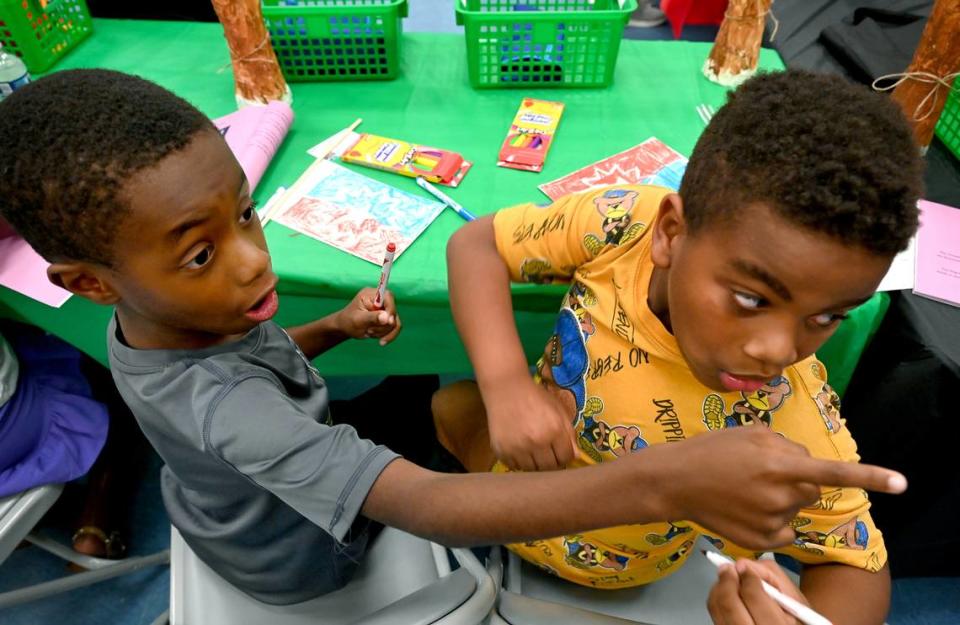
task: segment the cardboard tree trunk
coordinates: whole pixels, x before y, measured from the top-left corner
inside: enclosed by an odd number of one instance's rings
[[[933,8],[911,63],[905,72],[906,76],[897,86],[893,93],[893,98],[901,107],[912,124],[917,142],[923,148],[928,147],[953,80],[945,80],[948,75],[960,71],[960,0],[937,0]],[[929,78],[923,79],[920,72],[944,82],[935,82]]]
[[[727,87],[737,86],[753,75],[756,71],[765,22],[772,0],[730,0],[725,16],[712,49],[703,67],[704,74],[711,80]]]
[[[222,26],[229,50],[233,68],[237,102],[240,107],[252,104],[265,104],[271,100],[291,101],[291,94],[280,68],[265,27],[259,0],[211,0]]]

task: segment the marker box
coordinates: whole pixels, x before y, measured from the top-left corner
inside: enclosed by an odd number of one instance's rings
[[[343,152],[341,159],[346,162],[388,171],[410,177],[421,176],[433,183],[456,187],[473,164],[456,152],[365,133],[360,133],[355,143]]]
[[[551,147],[559,121],[564,109],[564,104],[560,102],[540,100],[531,98],[524,98],[521,103],[499,152],[498,166],[529,171],[540,172],[543,167],[547,153]]]

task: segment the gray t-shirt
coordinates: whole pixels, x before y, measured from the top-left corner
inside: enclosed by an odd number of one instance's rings
[[[137,350],[125,345],[114,318],[108,329],[109,358],[114,380],[144,432],[165,463],[161,476],[163,498],[171,521],[195,553],[225,579],[264,603],[287,604],[306,600],[340,587],[350,576],[365,548],[366,532],[351,530],[356,519],[360,529],[363,518],[357,518],[370,488],[386,465],[398,455],[359,436],[349,425],[329,425],[328,394],[323,380],[283,329],[272,322],[261,323],[238,341],[199,350]]]

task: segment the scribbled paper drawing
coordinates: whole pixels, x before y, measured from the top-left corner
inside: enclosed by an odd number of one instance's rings
[[[444,208],[443,204],[405,192],[347,169],[326,160],[314,173],[313,179],[306,181],[305,192],[288,200],[273,219],[286,226],[378,265],[382,262],[387,242],[396,244],[396,259],[403,253]]]
[[[651,137],[638,145],[594,163],[553,181],[540,185],[539,189],[552,199],[556,199],[564,195],[581,192],[598,187],[620,184],[653,184],[678,190],[688,160],[658,139]]]

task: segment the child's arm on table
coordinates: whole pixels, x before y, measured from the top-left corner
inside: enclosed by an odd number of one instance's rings
[[[570,414],[531,378],[513,316],[509,273],[496,247],[492,215],[464,225],[454,234],[448,246],[448,278],[451,307],[455,322],[477,376],[477,382],[486,407],[492,448],[496,456],[510,468],[528,471],[563,468],[573,459],[576,448]]]
[[[560,472],[492,474],[437,474],[398,458],[386,466],[372,487],[362,509],[364,516],[447,545],[472,545],[522,541],[618,525],[686,518],[748,549],[765,550],[790,543],[796,535],[788,525],[800,507],[818,499],[819,484],[856,486],[883,492],[901,492],[906,486],[903,475],[874,466],[810,458],[804,448],[762,428],[736,428],[707,434],[670,445],[657,445],[612,462]],[[733,483],[748,483],[750,488],[729,488]]]
[[[401,323],[396,311],[395,301],[391,292],[386,290],[382,309],[378,309],[374,304],[377,289],[363,288],[346,307],[321,319],[299,326],[285,329],[308,359],[312,359],[349,338],[361,339],[366,338],[378,338],[381,345],[385,345],[393,340],[401,329]]]
[[[715,623],[726,625],[795,625],[798,621],[779,606],[762,588],[761,581],[765,581],[787,595],[810,607],[836,625],[879,625],[883,623],[888,611],[890,598],[890,577],[887,565],[875,573],[842,564],[805,565],[799,589],[775,562],[770,560],[760,561],[740,560],[733,564],[721,568],[717,582],[712,589],[708,601],[708,609]]]

